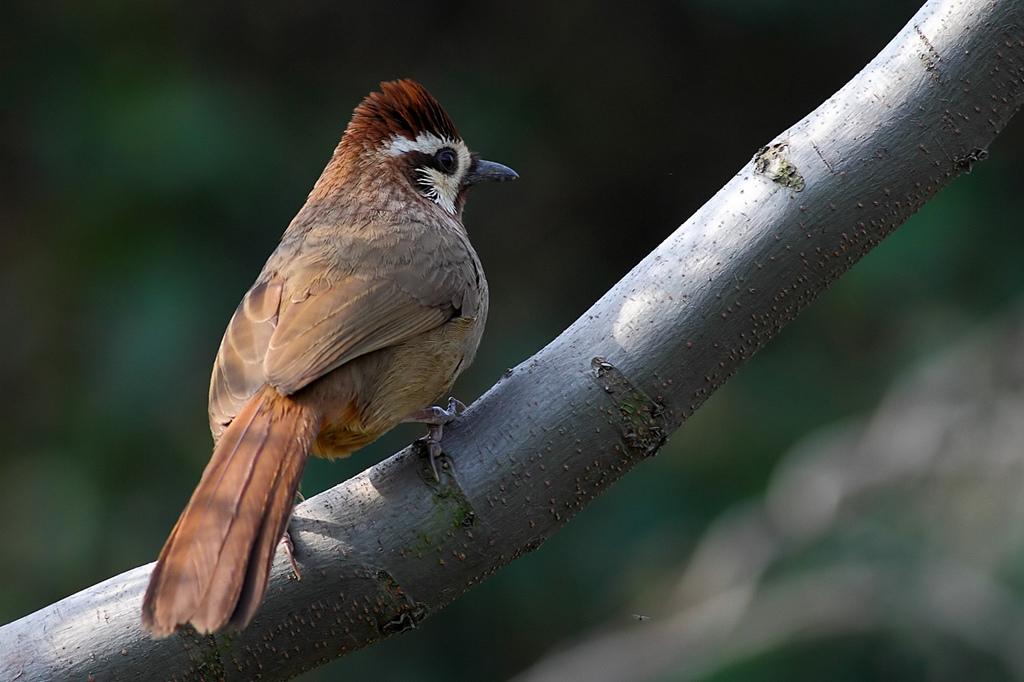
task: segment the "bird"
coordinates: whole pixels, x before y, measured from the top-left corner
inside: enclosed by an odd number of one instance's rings
[[[240,631],[254,618],[266,593],[271,565],[289,523],[303,469],[310,454],[328,458],[347,457],[405,420],[428,423],[427,447],[433,468],[442,429],[463,405],[452,398],[446,407],[433,406],[474,358],[488,313],[488,288],[483,269],[461,220],[468,187],[479,182],[517,179],[515,170],[483,159],[468,149],[445,110],[422,85],[406,79],[386,82],[359,103],[325,169],[230,320],[214,362],[209,395],[209,419],[215,446],[201,479],[158,556],[143,600],[141,625],[154,638],[164,638],[189,623],[200,634]]]

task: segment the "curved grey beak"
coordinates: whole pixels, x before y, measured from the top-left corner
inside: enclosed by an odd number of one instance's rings
[[[472,171],[468,174],[464,180],[465,184],[469,185],[485,181],[500,181],[513,180],[519,177],[517,173],[510,168],[499,163],[478,159]]]

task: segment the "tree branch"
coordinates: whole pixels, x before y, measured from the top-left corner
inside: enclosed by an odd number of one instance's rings
[[[303,579],[296,581],[285,557],[278,555],[265,604],[254,622],[239,635],[200,638],[190,631],[153,642],[139,628],[139,609],[150,566],[139,567],[0,628],[0,676],[4,679],[284,679],[412,626],[512,560],[533,549],[639,461],[653,454],[729,375],[817,295],[955,177],[970,170],[1017,109],[1024,93],[1024,0],[937,0],[929,1],[885,49],[842,90],[763,149],[724,188],[548,347],[508,373],[446,431],[443,481],[435,483],[421,454],[412,447],[297,507],[291,530]]]

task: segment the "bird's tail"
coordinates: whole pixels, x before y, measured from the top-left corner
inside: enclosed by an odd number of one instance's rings
[[[320,426],[321,415],[266,386],[246,404],[222,435],[196,489],[161,552],[151,577],[142,608],[142,624],[155,638],[167,636],[189,621],[201,633],[242,629],[252,618],[262,603],[274,554],[290,519],[300,478]]]

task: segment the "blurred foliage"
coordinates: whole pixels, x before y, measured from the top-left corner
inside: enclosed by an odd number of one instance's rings
[[[492,283],[492,313],[478,359],[455,389],[466,402],[557,334],[745,164],[759,147],[814,108],[867,63],[918,9],[919,0],[749,0],[622,3],[321,2],[269,3],[72,2],[11,0],[0,7],[0,382],[0,575],[0,622],[7,622],[126,569],[154,560],[211,451],[205,413],[208,372],[225,323],[329,157],[356,103],[382,80],[412,76],[442,101],[472,148],[521,172],[520,183],[474,190],[465,218]],[[1024,170],[1024,126],[1015,121],[970,176],[959,180],[839,282],[751,362],[690,421],[656,460],[644,464],[548,542],[407,635],[379,643],[307,676],[309,680],[383,673],[392,680],[504,679],[580,633],[643,608],[651,585],[671,584],[708,522],[737,501],[762,492],[781,453],[810,430],[871,409],[894,374],[1017,301],[1024,292],[1024,236],[1019,189]],[[302,490],[314,494],[387,455],[422,433],[404,426],[348,461],[311,463]],[[884,651],[894,670],[918,664],[876,638],[809,644],[799,657],[807,670]],[[765,679],[792,664],[793,650],[750,663],[749,676]],[[867,663],[846,679],[878,678]]]

